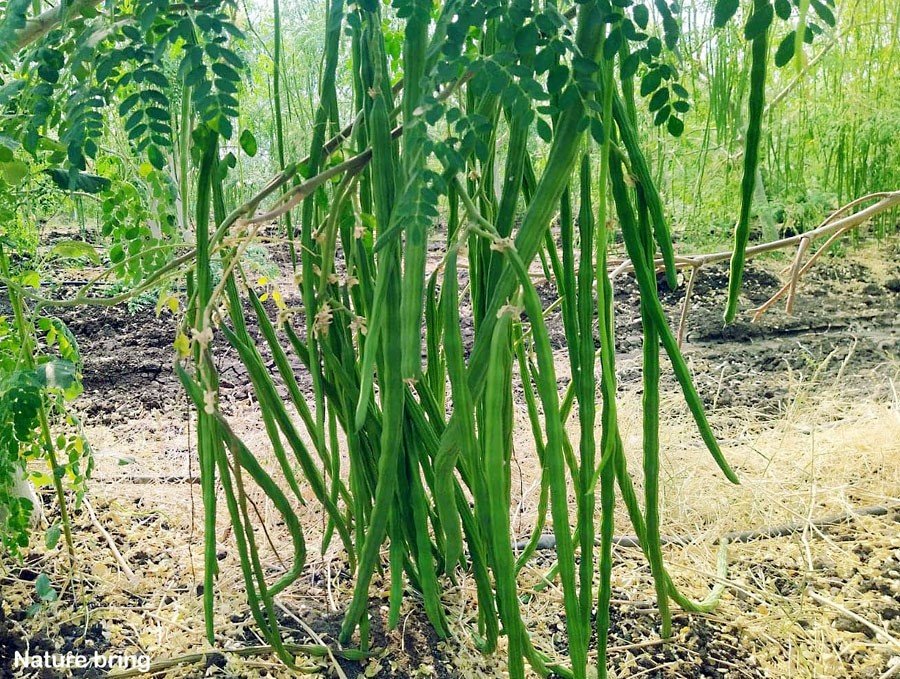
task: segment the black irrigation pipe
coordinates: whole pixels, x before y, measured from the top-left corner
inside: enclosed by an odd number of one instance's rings
[[[200,483],[200,476],[171,475],[165,476],[150,476],[120,476],[122,477],[110,476],[92,477],[93,482],[116,484],[124,483],[136,485],[173,484],[185,483],[195,485]]]
[[[884,516],[893,510],[900,509],[900,503],[888,506],[867,506],[846,513],[830,515],[808,521],[800,521],[752,530],[730,532],[716,539],[714,545],[726,540],[730,543],[744,543],[762,539],[768,539],[785,536],[803,531],[808,527],[824,527],[846,522],[861,516]],[[636,535],[620,535],[613,538],[613,543],[621,547],[640,548],[640,541]],[[676,536],[660,535],[661,544],[687,545],[697,541],[688,536]],[[554,534],[542,534],[537,542],[536,550],[547,550],[555,548],[556,542]],[[514,542],[514,549],[518,551],[525,550],[528,540]]]

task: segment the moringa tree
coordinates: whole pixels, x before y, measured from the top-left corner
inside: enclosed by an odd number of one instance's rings
[[[677,3],[588,0],[569,6],[529,0],[392,0],[327,0],[323,59],[308,156],[291,159],[278,129],[279,173],[243,205],[229,205],[223,184],[238,151],[256,152],[256,141],[234,133],[241,91],[240,18],[227,2],[68,3],[29,18],[31,3],[12,0],[0,29],[14,56],[3,103],[12,113],[2,129],[25,153],[57,163],[66,186],[89,180],[113,106],[151,193],[159,230],[127,222],[110,228],[109,272],[131,279],[137,292],[171,281],[183,282],[186,304],[175,368],[197,411],[198,448],[205,515],[204,601],[208,638],[214,641],[217,501],[224,495],[254,621],[285,662],[294,662],[280,635],[275,599],[302,574],[308,546],[297,513],[308,487],[328,520],[320,550],[337,537],[356,580],[340,635],[341,644],[370,642],[369,586],[381,570],[390,584],[388,626],[397,625],[406,588],[416,590],[438,637],[452,633],[442,602],[443,584],[469,571],[477,587],[479,648],[492,653],[504,635],[511,677],[524,677],[526,663],[541,675],[587,676],[592,645],[600,675],[605,676],[616,496],[620,497],[652,569],[664,636],[671,634],[671,603],[690,611],[711,610],[722,587],[700,603],[685,598],[666,571],[661,546],[658,488],[660,346],[665,351],[705,446],[728,479],[738,481],[720,449],[657,295],[655,257],[659,252],[669,284],[675,286],[676,261],[664,203],[644,148],[639,105],[672,136],[681,135],[691,99],[678,74],[680,26]],[[614,226],[619,227],[640,289],[643,332],[643,504],[637,496],[617,420],[613,307],[606,255]],[[736,312],[758,154],[769,49],[768,32],[775,16],[796,23],[796,36],[813,35],[808,2],[752,0],[743,11],[752,67],[742,191],[727,319]],[[522,616],[518,575],[536,547],[549,513],[559,560],[550,575],[561,583],[568,635],[568,662],[533,644]],[[248,372],[275,462],[269,469],[238,435],[220,409],[214,338],[217,333],[236,351]],[[541,481],[539,516],[525,549],[515,550],[509,520],[516,393],[522,393]],[[245,252],[273,220],[284,216],[302,305],[292,308],[273,292],[276,317],[246,270]],[[261,556],[250,485],[265,493],[290,533],[294,558],[272,583]],[[560,293],[570,383],[561,391],[543,307],[529,270],[539,258]],[[718,0],[711,19],[721,27],[740,11],[737,0]],[[4,276],[10,290],[44,306],[53,306]],[[313,388],[305,393],[289,356],[298,359]],[[828,23],[830,5],[815,0],[811,10]],[[351,90],[337,88],[339,72],[350,73]],[[462,310],[471,317],[472,335],[462,335]],[[111,303],[83,293],[71,303]]]

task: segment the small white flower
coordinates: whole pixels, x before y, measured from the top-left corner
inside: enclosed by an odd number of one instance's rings
[[[331,323],[333,319],[333,312],[329,305],[325,302],[315,316],[314,325],[314,332],[320,337],[327,335]]]
[[[213,338],[213,332],[211,327],[207,327],[200,331],[197,329],[192,329],[192,338],[201,348],[206,349],[212,340]]]
[[[360,316],[356,316],[349,322],[349,327],[351,331],[358,332],[363,335],[367,335],[367,318]]]
[[[494,239],[489,248],[494,251],[503,252],[514,249],[514,243],[512,239],[513,238],[505,237],[503,238],[498,238]]]
[[[498,311],[497,316],[498,319],[505,315],[509,315],[513,319],[520,317],[524,310],[522,307],[511,304],[502,306]]]
[[[278,326],[283,326],[289,324],[291,319],[294,314],[294,311],[290,309],[279,310],[276,318],[276,322]]]
[[[203,397],[204,403],[204,409],[205,413],[210,414],[215,414],[215,394],[210,391],[204,391]]]

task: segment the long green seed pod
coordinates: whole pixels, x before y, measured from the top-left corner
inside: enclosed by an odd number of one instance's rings
[[[432,552],[433,548],[427,524],[428,508],[418,466],[411,455],[406,455],[407,468],[405,477],[407,482],[404,486],[409,489],[409,502],[412,512],[415,534],[414,547],[418,566],[419,584],[427,616],[439,638],[446,638],[449,634],[440,598],[440,589],[435,572],[434,558]]]
[[[435,505],[444,531],[447,569],[454,568],[462,556],[462,530],[452,491],[453,471],[456,467],[458,454],[461,450],[466,460],[474,460],[476,447],[472,404],[465,378],[465,365],[459,319],[457,267],[457,249],[452,247],[446,259],[443,292],[447,301],[444,307],[446,333],[444,348],[454,407],[462,413],[463,422],[459,430],[461,440],[450,442],[440,449],[434,460],[436,479]]]
[[[369,135],[372,142],[372,167],[373,199],[377,222],[381,230],[389,228],[395,193],[395,168],[387,104],[383,89],[372,88],[374,98],[367,119]],[[399,291],[394,293],[393,297],[389,295],[389,282],[398,275],[399,244],[394,238],[381,253],[369,329],[361,371],[361,389],[356,415],[356,427],[361,427],[371,394],[375,366],[386,310],[391,304],[388,300],[397,298]],[[376,37],[368,37],[366,43],[376,43],[376,49],[369,49],[374,53],[373,60],[379,61],[377,45],[378,39],[383,39],[379,31]],[[367,30],[370,34],[376,30],[369,25],[377,19],[370,19],[367,23]]]
[[[627,467],[621,437],[616,439],[615,473],[624,503],[636,535],[645,555],[649,561],[649,557],[646,527]],[[727,579],[727,541],[723,540],[720,546],[717,562],[717,581],[708,596],[702,602],[695,602],[680,594],[667,572],[664,573],[668,595],[684,610],[689,612],[708,613],[717,607]]]
[[[389,600],[388,629],[395,629],[399,622],[403,593],[404,544],[399,540],[391,540],[389,551],[389,561],[391,586]],[[395,525],[389,532],[393,534],[397,533]],[[396,514],[391,517],[391,522],[396,522]]]
[[[615,345],[613,325],[613,292],[607,269],[607,254],[608,232],[606,216],[606,187],[609,174],[609,142],[607,138],[601,163],[600,181],[601,191],[599,200],[596,275],[598,283],[598,325],[600,338],[601,382],[602,407],[601,460],[605,462],[600,469],[601,517],[599,571],[600,583],[597,606],[597,623],[598,675],[602,679],[607,677],[606,657],[610,620],[609,606],[611,597],[612,547],[614,534],[615,502],[615,472],[610,461],[614,454],[618,426],[616,402]]]
[[[427,233],[430,217],[424,210],[422,193],[426,190],[424,146],[426,135],[425,122],[417,111],[425,93],[423,82],[432,0],[414,0],[408,4],[411,13],[407,18],[403,51],[404,77],[404,88],[402,105],[404,132],[402,166],[405,184],[397,214],[403,214],[405,223],[404,265],[400,315],[400,332],[402,355],[401,374],[406,379],[417,378],[421,372],[423,302]]]
[[[567,343],[573,350],[568,352],[573,384],[579,384],[580,380],[579,360],[581,356],[579,349],[580,344],[579,329],[577,317],[577,301],[576,270],[574,236],[574,221],[571,192],[567,186],[560,200],[560,213],[559,217],[560,231],[560,239],[562,254],[562,278],[555,281],[562,301],[562,317]]]
[[[560,575],[563,585],[565,607],[569,632],[570,653],[575,677],[580,679],[586,676],[586,634],[582,627],[578,595],[575,581],[574,546],[569,525],[568,503],[563,454],[565,435],[560,415],[553,356],[539,298],[522,260],[513,248],[505,251],[522,288],[526,313],[531,321],[539,367],[538,389],[544,410],[548,442],[546,449],[551,491],[551,511],[558,548]]]
[[[524,340],[520,325],[516,325],[515,347],[517,360],[535,447],[541,469],[540,491],[537,509],[537,516],[530,539],[517,558],[515,567],[517,573],[524,567],[536,550],[546,522],[546,518],[549,505],[549,477],[547,471],[545,448],[542,429],[540,425],[539,413],[532,383],[532,372],[525,355]]]
[[[490,416],[485,419],[485,429],[483,437],[484,465],[490,502],[493,563],[500,615],[508,638],[508,666],[511,679],[524,679],[524,630],[519,611],[513,562],[509,536],[510,532],[508,480],[510,473],[507,450],[511,444],[500,416],[508,404],[511,390],[511,365],[510,334],[511,316],[514,311],[510,309],[502,312],[494,328],[491,347],[491,358],[488,370],[485,398],[485,407]]]
[[[443,295],[443,290],[439,294],[437,284],[439,278],[437,270],[431,276],[426,291],[425,316],[427,356],[426,378],[429,391],[436,399],[442,414],[444,409],[446,394],[446,365],[444,356],[441,350],[441,342],[444,330],[444,320],[442,312],[443,307],[452,303],[456,303],[456,298],[451,300]]]
[[[659,502],[659,426],[660,404],[659,390],[660,370],[658,333],[648,308],[648,304],[642,297],[641,304],[641,314],[644,334],[643,345],[643,386],[642,405],[643,461],[647,548],[662,623],[661,634],[665,639],[671,635],[671,616],[665,579],[660,533]],[[651,259],[645,263],[647,267],[653,269],[652,254],[652,242],[642,188],[638,187],[637,194],[639,227],[644,240],[644,253]]]
[[[597,288],[597,318],[600,347],[601,378],[600,387],[602,400],[601,419],[601,463],[596,472],[600,478],[601,523],[600,532],[599,581],[596,622],[598,669],[598,678],[607,678],[607,651],[610,622],[611,579],[615,513],[615,476],[611,460],[614,454],[618,427],[616,399],[615,346],[613,292],[608,270],[608,190],[610,170],[614,89],[614,60],[608,59],[603,62],[600,75],[601,91],[598,97],[605,134],[601,144],[595,255],[595,277]]]
[[[724,318],[726,323],[732,322],[736,316],[743,273],[746,249],[749,239],[750,226],[749,222],[759,159],[759,149],[765,105],[765,88],[768,54],[768,28],[752,40],[750,86],[748,109],[749,115],[744,154],[743,172],[741,188],[741,205],[739,219],[735,228],[734,248],[730,263],[729,290]],[[769,5],[769,0],[754,0],[754,11],[758,11]]]
[[[593,288],[595,279],[593,243],[594,229],[590,156],[586,153],[582,156],[579,191],[580,196],[579,219],[580,249],[577,288],[578,293],[577,308],[578,342],[572,350],[579,352],[579,372],[576,377],[579,408],[580,493],[581,497],[578,506],[578,530],[580,549],[580,604],[582,611],[582,626],[586,636],[585,643],[589,642],[593,604],[594,547],[595,533],[594,518],[595,502],[593,472],[596,462],[596,448],[594,427],[596,419],[596,397],[595,358],[593,326],[595,309]]]
[[[207,640],[214,644],[215,631],[214,618],[214,580],[218,570],[216,539],[216,500],[215,479],[216,461],[221,444],[211,415],[198,406],[197,412],[198,446],[202,495],[204,508],[204,580],[203,603]],[[196,259],[197,293],[195,314],[198,333],[203,323],[203,315],[211,293],[211,274],[209,252],[209,220],[212,176],[217,152],[217,145],[213,139],[208,140],[202,157],[197,180],[195,224],[197,249]],[[213,367],[210,359],[197,342],[194,354],[203,390],[211,394],[215,393],[216,386]]]
[[[332,500],[321,474],[295,427],[268,373],[255,359],[252,350],[227,328],[222,328],[230,343],[234,346],[251,375],[251,379],[257,389],[261,408],[268,410],[276,421],[288,444],[292,448],[305,476],[317,498],[321,502],[329,516],[335,523],[351,562],[354,554],[353,542],[342,516],[337,506]]]
[[[285,167],[285,152],[283,115],[281,91],[282,83],[282,27],[280,5],[280,0],[273,0],[273,30],[274,34],[273,57],[273,71],[272,90],[276,137],[276,148],[279,165],[279,169],[283,171]],[[289,247],[292,263],[296,267],[296,254],[293,241],[293,228],[291,211],[284,215],[285,232],[289,240]]]
[[[681,387],[690,410],[703,440],[721,470],[732,483],[739,483],[738,478],[725,459],[708,422],[701,399],[693,383],[686,363],[678,347],[677,342],[667,323],[660,301],[654,293],[654,282],[655,270],[646,265],[647,257],[634,220],[628,218],[632,213],[620,159],[612,153],[610,160],[610,176],[613,188],[613,193],[621,223],[626,248],[633,264],[642,299],[646,299],[648,316],[656,326],[661,341],[666,350],[672,364],[675,376]]]
[[[662,208],[662,202],[645,157],[638,141],[638,134],[629,117],[626,108],[618,94],[613,90],[612,112],[633,171],[644,190],[653,226],[655,239],[663,258],[668,286],[673,290],[677,284],[677,275],[675,265],[675,259],[670,230]]]
[[[384,373],[381,380],[383,424],[381,439],[381,453],[378,462],[378,478],[374,504],[357,571],[357,579],[352,600],[346,612],[340,635],[341,644],[347,644],[366,608],[368,597],[368,590],[374,570],[379,559],[381,544],[384,538],[397,484],[398,466],[402,446],[401,442],[403,419],[403,384],[399,372],[400,351],[395,342],[385,342],[384,347]],[[387,316],[388,324],[398,323],[397,309],[389,306]],[[395,284],[393,292],[397,294]]]

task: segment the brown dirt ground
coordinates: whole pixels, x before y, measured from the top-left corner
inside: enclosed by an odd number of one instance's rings
[[[900,496],[900,419],[896,387],[900,341],[900,274],[895,243],[850,250],[842,259],[826,259],[805,278],[793,317],[775,309],[755,325],[745,319],[723,330],[724,267],[709,267],[696,285],[685,352],[724,448],[743,481],[737,488],[724,481],[700,444],[672,379],[664,385],[662,430],[665,533],[689,536],[688,544],[666,546],[665,555],[675,581],[687,594],[701,599],[715,578],[715,537],[734,529],[774,525],[870,505],[894,505]],[[16,674],[8,667],[14,650],[144,651],[157,661],[205,649],[199,583],[202,579],[202,511],[198,486],[184,480],[196,475],[189,411],[170,366],[175,323],[171,316],[155,316],[152,306],[132,313],[125,309],[81,309],[61,315],[78,338],[85,358],[85,394],[79,403],[99,465],[90,492],[98,523],[82,509],[74,511],[77,562],[70,570],[62,551],[35,546],[21,564],[0,564],[0,677],[61,675]],[[610,665],[615,677],[857,677],[879,679],[900,671],[900,513],[889,514],[729,547],[729,568],[721,607],[709,615],[676,615],[674,640],[661,644],[649,568],[636,549],[616,548]],[[412,595],[407,597],[399,630],[385,631],[387,584],[377,579],[370,590],[374,645],[383,651],[365,663],[326,658],[297,658],[303,670],[325,677],[503,677],[503,653],[482,657],[470,637],[475,619],[473,585],[464,573],[456,583],[445,582],[444,601],[455,637],[438,641]],[[353,583],[338,549],[333,545],[323,554],[312,548],[304,578],[280,597],[286,638],[297,643],[333,642]],[[632,471],[640,469],[640,331],[634,286],[624,277],[616,288],[621,420]],[[245,604],[237,557],[223,515],[219,524],[218,649],[260,644]],[[231,419],[253,449],[265,456],[265,439],[239,364],[227,351],[218,354]],[[551,655],[565,656],[565,629],[559,588],[555,586],[523,603],[523,613],[537,646]],[[271,656],[240,657],[226,653],[164,671],[157,676],[294,677]],[[535,515],[538,472],[524,432],[517,445],[513,530],[526,538]],[[762,301],[780,285],[777,260],[749,265],[743,308]],[[35,600],[34,581],[40,571],[49,574],[61,598],[29,618],[24,611]],[[538,583],[552,562],[552,552],[541,552],[520,574],[523,589]],[[322,534],[322,514],[310,506],[300,511],[311,544]],[[677,320],[682,291],[662,291],[671,319]],[[136,577],[130,580],[98,526],[102,526]],[[278,524],[266,521],[280,553],[286,536]],[[564,346],[559,316],[550,316],[556,348]],[[275,574],[282,566],[270,549],[266,566]],[[540,287],[547,305],[556,298],[551,285]],[[618,532],[629,532],[625,515],[617,517]]]

